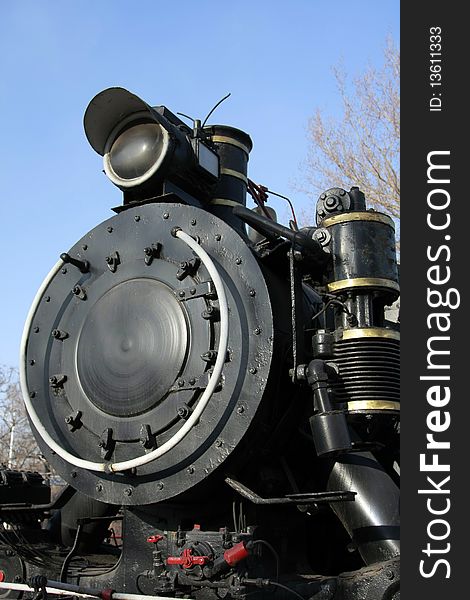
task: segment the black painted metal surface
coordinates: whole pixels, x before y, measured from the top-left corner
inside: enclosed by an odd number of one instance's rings
[[[141,454],[146,450],[139,444],[142,426],[148,425],[158,447],[182,425],[178,409],[194,406],[204,388],[210,364],[201,357],[217,347],[218,322],[203,318],[207,307],[217,307],[217,299],[199,294],[210,289],[210,279],[203,266],[181,280],[177,276],[182,264],[194,259],[192,251],[170,233],[175,225],[200,238],[202,246],[214,259],[225,283],[229,300],[230,344],[221,387],[214,395],[198,425],[174,450],[132,474],[113,475],[74,470],[42,445],[49,459],[77,489],[102,501],[120,504],[144,504],[163,500],[186,490],[208,476],[233,452],[254,418],[269,376],[273,350],[273,323],[270,299],[265,280],[251,251],[239,235],[218,218],[198,209],[179,205],[151,204],[119,214],[98,226],[69,250],[71,256],[86,257],[90,264],[90,272],[83,274],[71,264],[60,271],[45,292],[32,324],[27,353],[29,388],[36,391],[34,402],[46,425],[69,451],[80,457],[99,462],[103,460],[101,443],[103,431],[112,429],[113,451],[105,460],[121,461]],[[157,259],[146,265],[144,249],[158,242],[162,246]],[[49,378],[60,371],[68,378],[59,390],[50,386]],[[119,262],[114,272],[109,267],[106,258],[118,252]],[[86,290],[86,299],[79,299],[71,292],[78,283]],[[72,431],[65,419],[79,411],[81,416]],[[67,339],[55,340],[50,333],[58,329],[67,332]],[[221,446],[214,446],[215,439],[223,440]]]
[[[132,115],[143,109],[145,120],[158,123],[170,134],[169,149],[159,168],[151,172],[157,152],[147,153],[142,135],[130,153],[125,134],[120,140],[123,175],[152,173],[144,182],[126,190],[116,215],[93,229],[61,256],[62,264],[41,294],[27,337],[25,365],[27,393],[48,434],[72,455],[107,466],[104,472],[73,466],[58,456],[39,436],[38,443],[51,465],[70,484],[55,503],[39,504],[46,496],[34,488],[26,501],[16,489],[0,507],[4,527],[0,525],[0,578],[19,582],[37,576],[138,594],[234,600],[300,597],[313,600],[399,600],[398,428],[399,412],[399,328],[385,319],[385,308],[399,293],[393,223],[387,216],[366,210],[365,197],[359,189],[332,188],[321,195],[317,205],[317,226],[294,231],[245,208],[247,165],[252,144],[248,134],[227,126],[202,127],[196,120],[192,130],[164,107],[154,109],[127,91],[115,87],[96,96],[86,114],[87,134],[92,146],[103,155],[111,130],[118,134],[134,124]],[[228,303],[229,342],[222,373],[209,403],[191,430],[170,451],[142,466],[116,473],[108,465],[146,455],[162,446],[184,425],[204,393],[213,369],[221,330],[221,307],[215,286],[199,257],[175,233],[179,228],[193,237],[209,255],[223,283]],[[105,541],[111,518],[122,524],[122,548]],[[254,246],[245,234],[245,222],[263,234]],[[206,170],[197,153],[201,143],[211,170]]]

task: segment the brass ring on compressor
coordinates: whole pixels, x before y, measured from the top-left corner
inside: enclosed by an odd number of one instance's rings
[[[226,168],[221,168],[220,170],[220,174],[222,175],[226,175],[231,176],[237,178],[241,180],[242,180],[246,185],[248,181],[246,175],[238,171],[232,169]]]
[[[356,329],[347,329],[342,332],[342,341],[347,340],[370,337],[375,338],[384,338],[389,339],[400,340],[400,332],[391,329],[381,328],[358,328]]]
[[[356,221],[371,221],[383,223],[390,226],[395,229],[394,221],[389,216],[382,213],[374,212],[368,212],[365,211],[361,212],[350,212],[333,215],[323,220],[320,227],[329,227],[341,223]]]
[[[367,411],[365,412],[376,411],[387,411],[400,412],[400,403],[391,401],[351,401],[347,403],[348,408],[348,412],[360,412]]]
[[[241,149],[242,149],[248,156],[250,152],[249,148],[242,143],[235,139],[227,136],[217,135],[212,135],[211,138],[212,142],[219,143],[224,143],[232,145]]]
[[[327,288],[329,292],[334,292],[347,289],[362,287],[374,287],[387,288],[399,292],[400,288],[398,283],[392,280],[383,278],[369,278],[362,277],[358,278],[344,279],[328,283]]]

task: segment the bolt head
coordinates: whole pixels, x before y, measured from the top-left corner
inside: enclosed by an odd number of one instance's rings
[[[134,218],[135,222],[139,222],[140,221],[140,217],[139,215],[135,215]]]
[[[253,332],[255,335],[259,335],[261,333],[261,329],[258,327],[256,328],[255,328]]]
[[[256,295],[256,290],[254,289],[250,289],[249,294],[252,298],[253,297]]]
[[[156,486],[157,490],[161,491],[162,489],[163,491],[164,486],[165,485],[161,482],[158,482]]]
[[[215,236],[215,240],[218,241],[222,240],[221,239],[221,235],[220,234],[216,234]]]
[[[165,219],[165,220],[169,218],[169,214],[170,213],[167,212],[163,213],[163,219]]]
[[[133,492],[132,488],[127,488],[124,490],[124,494],[127,496],[131,496],[132,494],[132,490]]]
[[[239,405],[241,406],[238,406],[237,411],[238,414],[243,414],[245,411],[245,409],[243,405]]]
[[[195,472],[195,468],[192,466],[191,466],[187,468],[187,473],[189,474],[193,474]]]
[[[189,416],[190,412],[189,408],[187,406],[183,405],[183,406],[178,407],[177,412],[178,417],[186,419],[184,418],[187,418]]]
[[[328,208],[332,208],[336,206],[338,204],[338,200],[335,196],[331,196],[326,199],[325,204]]]
[[[112,233],[113,229],[113,227],[109,226],[107,228],[107,232],[110,233]]]
[[[191,222],[190,222],[192,226],[196,225],[196,219],[191,219]]]
[[[249,370],[250,374],[256,374],[257,372],[257,368],[253,367],[252,366]]]

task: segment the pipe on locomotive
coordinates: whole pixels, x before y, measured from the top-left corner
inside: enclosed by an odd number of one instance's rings
[[[327,490],[352,489],[356,491],[355,502],[331,503],[331,508],[343,525],[366,564],[371,564],[392,559],[400,555],[400,530],[399,491],[398,487],[370,451],[358,453],[345,453],[330,462],[330,470],[327,486]]]
[[[115,592],[109,589],[100,590],[57,581],[47,580],[46,586],[42,588],[49,595],[73,597],[88,599],[98,599],[108,598],[111,600],[175,600],[171,597],[158,595],[150,595]],[[38,592],[35,588],[23,583],[0,581],[0,589],[21,592]]]
[[[220,319],[220,332],[216,360],[206,388],[194,409],[191,415],[181,428],[163,445],[149,453],[129,460],[117,463],[98,463],[77,457],[67,451],[52,438],[42,423],[33,405],[27,383],[26,374],[26,350],[33,319],[43,295],[54,277],[64,264],[62,260],[58,261],[43,282],[35,297],[27,317],[22,337],[20,351],[20,385],[28,415],[38,433],[51,450],[67,462],[79,468],[101,472],[119,472],[129,470],[150,463],[171,450],[186,436],[198,421],[210,400],[215,389],[219,382],[225,361],[228,347],[229,321],[228,306],[223,282],[213,261],[204,249],[190,236],[179,228],[175,228],[172,233],[192,249],[202,261],[208,272],[214,284],[219,301]]]

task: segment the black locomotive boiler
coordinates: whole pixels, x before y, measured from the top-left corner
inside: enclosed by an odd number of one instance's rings
[[[209,126],[196,120],[191,128],[165,107],[152,107],[122,88],[110,88],[95,96],[85,113],[85,131],[92,148],[103,157],[105,174],[124,194],[113,216],[90,231],[61,257],[42,284],[29,313],[22,341],[21,385],[31,425],[43,455],[68,485],[52,503],[40,475],[1,471],[0,597],[16,598],[33,593],[38,598],[53,594],[133,600],[148,598],[240,599],[395,600],[399,599],[399,324],[386,318],[386,307],[396,302],[399,292],[393,220],[369,208],[360,189],[331,188],[318,199],[315,226],[280,225],[266,206],[264,190],[247,179],[247,165],[252,143],[248,134],[229,126]],[[110,523],[122,525],[122,544],[109,534]],[[247,187],[258,205],[253,211],[246,208]]]

